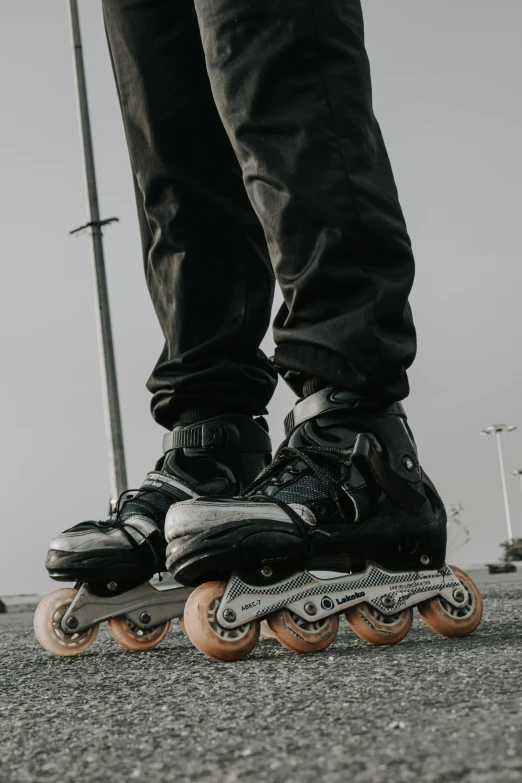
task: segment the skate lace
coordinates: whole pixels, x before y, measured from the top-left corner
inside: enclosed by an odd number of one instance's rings
[[[327,469],[333,465],[342,468],[349,468],[353,448],[345,449],[316,446],[306,446],[298,447],[282,446],[277,452],[271,464],[260,473],[256,478],[246,489],[240,497],[255,501],[271,501],[281,506],[288,507],[286,503],[273,497],[262,494],[269,486],[282,486],[291,480],[291,477],[302,473],[302,469],[297,469],[292,464],[299,460],[303,462],[311,469],[312,473],[323,485],[327,495],[334,503],[342,519],[346,514],[340,501],[343,496],[341,487],[346,478],[342,473],[339,479],[333,478],[331,470]],[[280,476],[286,472],[292,475],[287,479],[281,481]]]

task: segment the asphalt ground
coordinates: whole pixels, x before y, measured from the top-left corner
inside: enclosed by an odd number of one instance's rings
[[[494,783],[522,780],[522,583],[484,584],[485,614],[481,627],[467,639],[445,639],[436,635],[416,616],[412,631],[400,645],[372,648],[354,635],[343,621],[338,639],[324,654],[300,656],[285,650],[274,640],[262,640],[251,656],[239,663],[218,663],[205,658],[189,645],[176,622],[162,645],[148,653],[129,653],[117,645],[103,626],[93,646],[77,659],[56,659],[41,649],[33,635],[31,612],[0,615],[0,783],[128,783],[269,781],[273,783],[384,783],[404,781]]]

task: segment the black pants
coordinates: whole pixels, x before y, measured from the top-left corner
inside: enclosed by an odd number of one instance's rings
[[[317,377],[371,397],[398,401],[408,394],[406,370],[415,356],[415,335],[408,299],[415,271],[411,248],[386,150],[372,109],[370,76],[359,0],[104,0],[104,14],[135,181],[148,287],[165,337],[165,347],[149,381],[154,419],[169,428],[185,408],[201,405],[253,414],[262,412],[274,391],[278,371],[299,395],[305,378]],[[275,277],[285,300],[274,322],[275,355],[270,362],[258,347],[269,325]]]

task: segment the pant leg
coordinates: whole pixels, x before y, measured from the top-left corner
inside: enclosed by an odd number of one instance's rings
[[[275,365],[298,394],[305,376],[318,375],[324,380],[364,394],[398,401],[409,393],[406,370],[413,361],[417,344],[408,299],[414,275],[414,260],[385,146],[372,107],[370,71],[364,43],[363,21],[360,0],[195,0],[209,75],[217,107],[240,162],[249,196],[264,229],[274,270],[285,300],[274,322]]]
[[[277,376],[259,346],[269,324],[274,285],[274,279],[263,230],[245,192],[240,166],[216,110],[209,84],[193,0],[104,0],[104,17],[122,111],[135,183],[148,287],[165,339],[164,349],[147,385],[152,394],[152,415],[160,424],[171,428],[181,411],[199,406],[214,412],[236,411],[254,415],[264,410],[274,390]]]

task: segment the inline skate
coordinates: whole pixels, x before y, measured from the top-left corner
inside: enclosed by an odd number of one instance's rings
[[[414,440],[401,403],[383,405],[331,386],[300,400],[285,422],[287,436],[272,462],[239,498],[195,498],[172,506],[166,518],[167,566],[179,583],[195,588],[185,607],[185,630],[193,643],[202,653],[219,660],[237,660],[249,654],[259,639],[261,619],[281,644],[300,654],[325,650],[336,637],[341,612],[357,635],[375,645],[401,642],[410,630],[415,604],[426,624],[444,636],[464,636],[475,630],[482,617],[482,599],[470,576],[445,564],[446,513],[435,487],[420,466]]]
[[[210,418],[185,426],[179,425],[165,435],[163,442],[164,455],[139,489],[123,492],[116,508],[108,520],[83,522],[63,532],[51,541],[46,561],[49,576],[58,581],[76,582],[76,586],[56,590],[42,599],[35,613],[34,626],[36,637],[46,650],[58,656],[75,656],[87,649],[97,636],[100,622],[107,620],[110,632],[117,642],[129,650],[148,650],[157,646],[168,633],[171,618],[179,618],[182,625],[183,608],[192,589],[178,585],[165,589],[156,588],[150,581],[154,574],[165,571],[164,517],[172,504],[209,493],[225,496],[240,493],[270,461],[271,444],[265,421],[240,414],[230,414]]]

